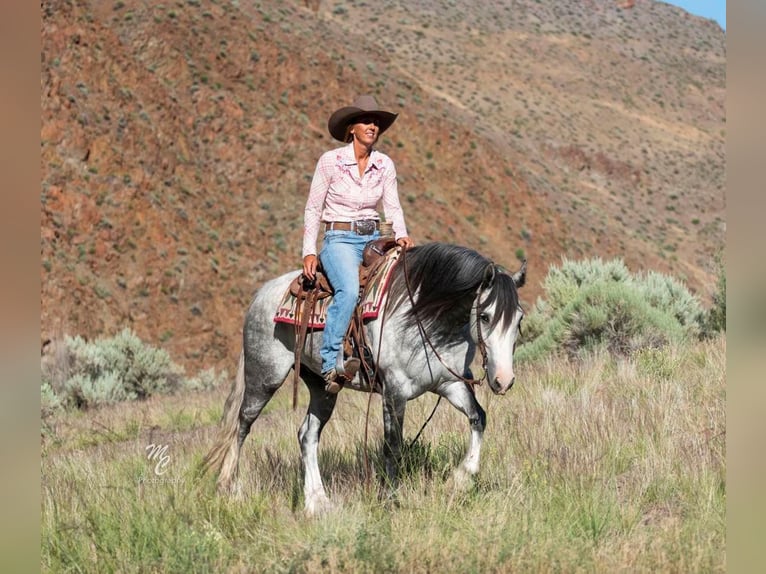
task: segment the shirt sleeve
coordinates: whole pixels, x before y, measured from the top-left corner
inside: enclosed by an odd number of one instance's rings
[[[332,165],[327,154],[323,154],[317,164],[311,185],[304,213],[304,227],[302,257],[317,254],[317,241],[321,219],[321,215],[332,178]]]
[[[395,239],[408,236],[402,208],[400,202],[398,192],[398,187],[394,163],[389,159],[389,164],[384,176],[383,185],[382,203],[386,219],[392,223]]]

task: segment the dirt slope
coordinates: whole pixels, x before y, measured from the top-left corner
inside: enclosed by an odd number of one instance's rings
[[[532,304],[548,267],[565,257],[623,257],[632,269],[657,269],[682,278],[706,300],[714,273],[713,257],[724,241],[725,34],[717,25],[660,2],[637,0],[629,10],[605,1],[408,2],[178,1],[169,3],[70,1],[42,2],[41,57],[41,335],[44,340],[67,333],[96,337],[130,326],[146,341],[164,347],[187,368],[234,368],[244,309],[262,281],[299,265],[303,205],[318,154],[335,145],[325,130],[328,113],[366,91],[401,116],[379,145],[396,160],[409,227],[416,241],[443,240],[472,246],[512,269],[521,255],[529,258],[530,276],[522,299]]]

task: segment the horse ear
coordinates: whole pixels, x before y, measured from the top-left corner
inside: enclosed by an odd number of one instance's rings
[[[521,268],[517,272],[512,275],[512,278],[516,288],[521,288],[525,284],[527,264],[527,260],[524,258]]]
[[[487,267],[484,273],[482,281],[482,286],[487,287],[491,285],[494,281],[496,272],[496,267],[493,263],[487,266]]]

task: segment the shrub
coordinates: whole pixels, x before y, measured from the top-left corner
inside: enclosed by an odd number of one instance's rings
[[[210,368],[199,373],[197,376],[187,380],[184,388],[191,390],[210,390],[218,387],[221,382],[228,380],[228,375],[225,371],[219,374],[216,373],[214,369]]]
[[[156,393],[165,393],[177,390],[181,383],[182,370],[174,364],[166,351],[145,345],[130,329],[124,329],[121,333],[111,338],[100,339],[89,343],[79,336],[69,340],[68,345],[74,357],[75,372],[96,382],[103,381],[105,396],[115,396],[118,400],[146,398]],[[115,387],[113,391],[108,391],[111,386]]]
[[[43,382],[41,386],[41,415],[43,419],[49,416],[61,408],[62,404],[60,399],[54,391],[49,383]]]
[[[709,310],[705,320],[706,330],[706,335],[711,335],[722,331],[726,331],[726,278],[725,269],[722,258],[720,255],[717,262],[718,270],[718,277],[716,286],[716,290],[712,295],[712,306]]]
[[[79,408],[87,408],[107,404],[112,404],[132,398],[137,398],[127,394],[121,380],[119,373],[109,370],[97,373],[78,373],[67,379],[63,391],[63,402],[68,406],[75,406]]]
[[[676,278],[653,271],[649,271],[639,282],[639,286],[642,293],[653,308],[659,309],[672,315],[685,330],[687,335],[699,337],[701,330],[704,320],[704,312],[697,298],[682,284]]]
[[[537,359],[552,354],[561,353],[576,356],[602,347],[615,354],[629,354],[641,349],[661,347],[673,341],[699,337],[704,316],[700,303],[682,284],[673,278],[652,271],[644,275],[632,275],[620,259],[603,262],[600,258],[581,261],[564,261],[561,267],[552,266],[543,284],[545,299],[539,298],[532,311],[525,320],[524,341],[517,351],[517,357],[520,361]]]
[[[193,390],[212,388],[218,384],[218,379],[211,369],[189,380],[184,380],[183,369],[174,363],[166,351],[146,345],[129,329],[125,329],[112,338],[102,338],[89,342],[80,337],[65,337],[63,349],[58,352],[55,360],[42,363],[41,407],[44,416],[62,407],[88,408],[128,400],[144,399],[155,394],[173,393],[182,388]]]

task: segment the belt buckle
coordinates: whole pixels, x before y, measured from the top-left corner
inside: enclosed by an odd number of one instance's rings
[[[359,220],[354,222],[354,228],[355,232],[359,235],[371,235],[376,229],[376,220]]]

